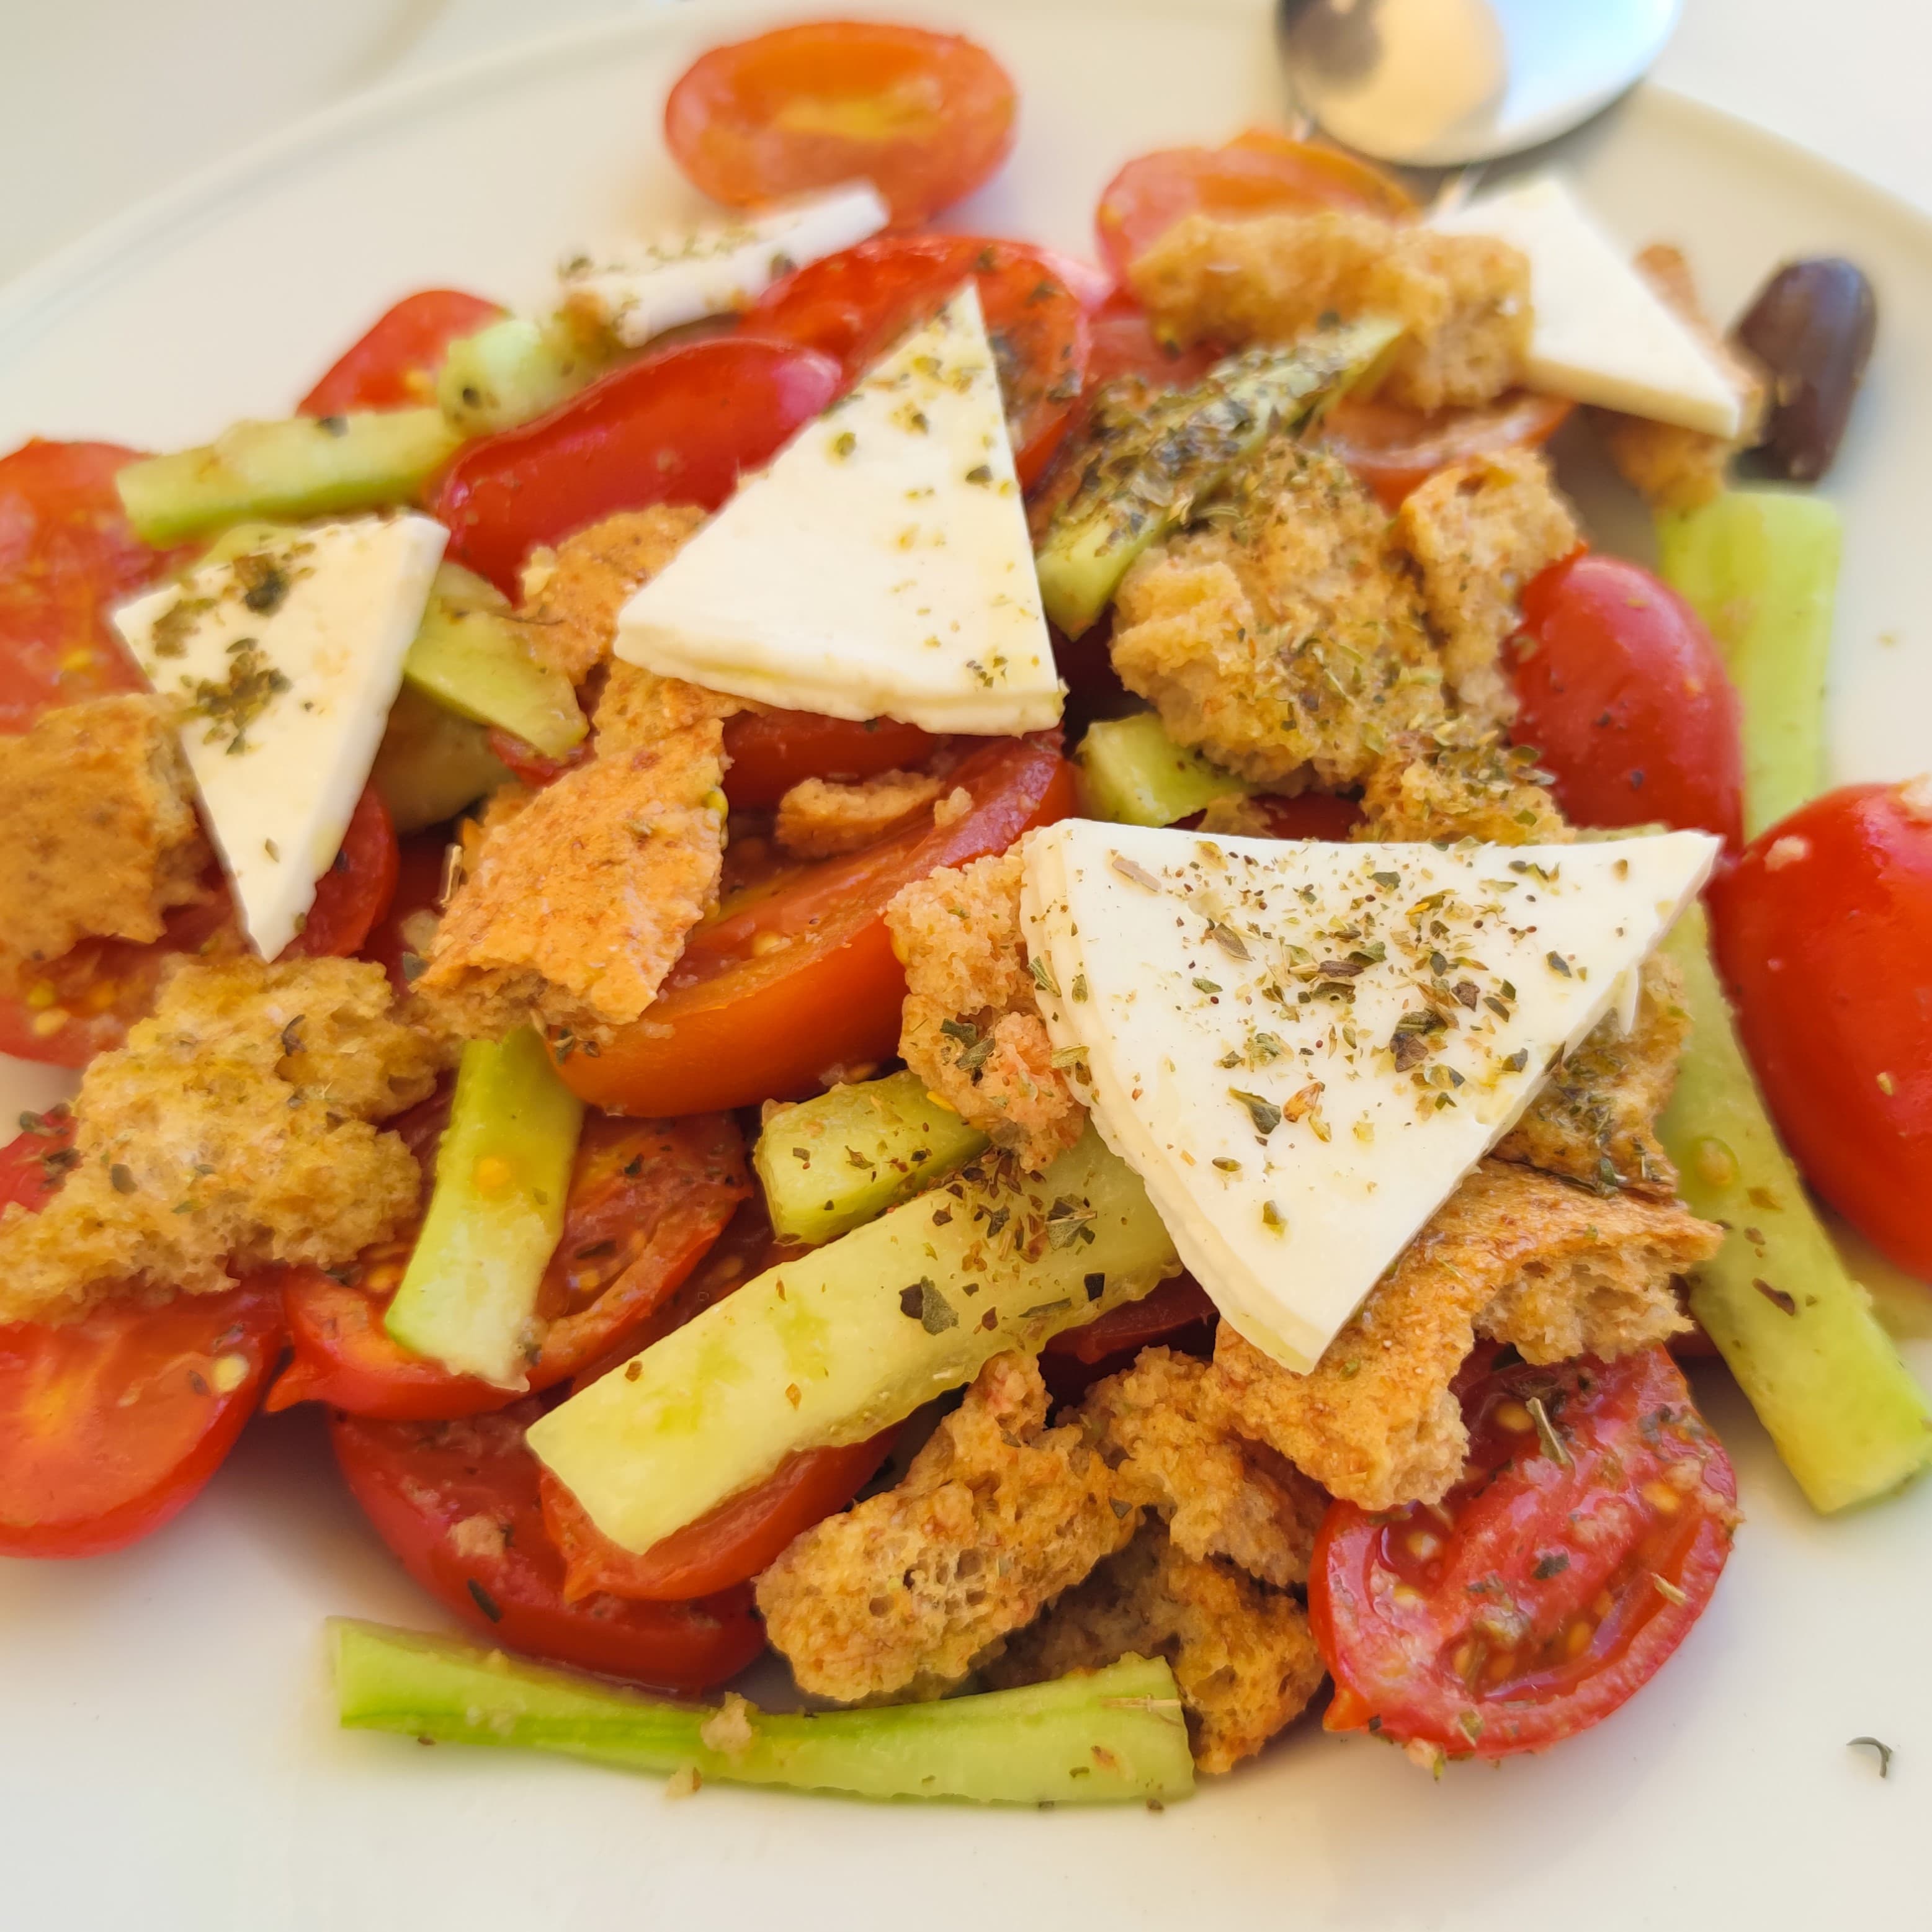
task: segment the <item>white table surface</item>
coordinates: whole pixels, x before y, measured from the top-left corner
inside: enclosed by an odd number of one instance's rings
[[[130,203],[329,101],[392,75],[427,71],[537,33],[668,4],[668,0],[0,0],[0,279],[4,279]],[[1798,140],[1932,212],[1932,136],[1924,116],[1925,76],[1932,71],[1932,8],[1909,0],[1688,0],[1683,22],[1657,70],[1660,79],[1692,95]],[[1196,0],[1202,6],[1259,7],[1268,0]]]

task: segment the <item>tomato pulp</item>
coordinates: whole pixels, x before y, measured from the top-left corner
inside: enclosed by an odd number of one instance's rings
[[[1697,1413],[1680,1370],[1660,1347],[1606,1364],[1587,1358],[1553,1366],[1474,1365],[1462,1386],[1471,1445],[1461,1480],[1441,1504],[1372,1513],[1340,1501],[1329,1508],[1312,1558],[1309,1610],[1316,1638],[1337,1685],[1325,1723],[1330,1730],[1364,1729],[1456,1755],[1495,1757],[1551,1744],[1609,1716],[1660,1668],[1707,1604],[1728,1556],[1736,1516],[1736,1480],[1726,1456]]]
[[[112,1300],[71,1323],[0,1324],[0,1554],[42,1557],[82,1557],[121,1548],[160,1527],[192,1500],[224,1458],[250,1413],[280,1336],[280,1299],[273,1285],[258,1280],[214,1295],[180,1296],[160,1305]],[[49,1115],[0,1151],[0,1198],[37,1211],[57,1188],[70,1147],[74,1124],[64,1112]]]
[[[1526,391],[1513,391],[1484,406],[1422,412],[1388,402],[1345,397],[1324,417],[1321,439],[1376,496],[1384,508],[1394,511],[1417,486],[1439,470],[1474,456],[1542,445],[1556,433],[1574,410],[1570,401]]]
[[[553,544],[613,513],[671,502],[716,509],[735,489],[740,472],[762,465],[804,424],[827,406],[841,386],[838,368],[829,358],[797,346],[733,336],[671,348],[613,370],[536,420],[468,443],[452,460],[437,488],[432,512],[452,530],[448,555],[516,597],[520,564],[534,547]]]
[[[548,1322],[539,1352],[528,1368],[529,1387],[540,1390],[567,1380],[608,1352],[629,1347],[703,1258],[751,1190],[736,1122],[715,1114],[668,1121],[588,1119],[580,1139],[562,1235],[539,1289],[536,1312]],[[352,1270],[331,1274],[308,1268],[290,1271],[284,1294],[292,1358],[271,1390],[266,1406],[274,1411],[314,1400],[358,1415],[390,1420],[448,1420],[504,1408],[517,1394],[409,1351],[389,1336],[382,1321],[415,1246],[415,1231],[365,1252]],[[416,1109],[412,1144],[428,1168],[446,1109]]]
[[[496,1413],[441,1422],[384,1422],[336,1414],[331,1417],[331,1442],[349,1487],[380,1536],[418,1582],[488,1640],[542,1658],[670,1690],[697,1692],[724,1681],[748,1665],[764,1641],[746,1586],[689,1603],[646,1603],[597,1594],[573,1604],[565,1599],[563,1560],[547,1534],[538,1498],[539,1466],[524,1437],[544,1406],[534,1396]]]
[[[694,932],[649,1013],[598,1052],[560,1051],[559,1070],[580,1098],[614,1111],[668,1115],[745,1106],[815,1091],[827,1070],[886,1058],[896,1052],[905,982],[886,935],[884,908],[902,886],[938,868],[1007,849],[1024,831],[1069,814],[1076,802],[1072,768],[1060,755],[1056,733],[990,742],[950,774],[971,802],[963,814],[944,826],[928,819],[853,856],[787,868],[734,897]]]
[[[1085,376],[1089,345],[1088,319],[1053,257],[1023,244],[958,236],[917,235],[878,237],[807,266],[774,286],[747,314],[744,329],[811,347],[842,363],[848,384],[855,382],[908,329],[932,316],[970,276],[976,283],[995,358],[1018,478],[1024,487],[1040,476],[1064,434]]]
[[[1565,814],[1580,826],[1612,827],[1656,823],[1715,832],[1735,848],[1742,844],[1743,768],[1738,700],[1714,642],[1689,606],[1671,589],[1640,566],[1609,556],[1580,554],[1542,571],[1522,591],[1523,626],[1505,651],[1521,708],[1513,730],[1516,742],[1535,747]]]
[[[1013,141],[1017,102],[1013,82],[986,50],[963,37],[878,22],[833,21],[784,28],[706,52],[680,80],[667,99],[664,125],[668,147],[690,181],[714,200],[742,207],[862,179],[872,182],[899,226],[920,223],[982,184],[1003,161]]]
[[[1810,1183],[1894,1262],[1916,1276],[1932,1276],[1932,782],[1847,787],[1812,802],[1761,835],[1708,890],[1718,961],[1734,993],[1744,1043],[1780,1133]]]

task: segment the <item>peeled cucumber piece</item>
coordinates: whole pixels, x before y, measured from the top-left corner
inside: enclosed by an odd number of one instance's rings
[[[1077,492],[1057,510],[1035,550],[1046,615],[1070,638],[1083,634],[1103,612],[1129,566],[1150,544],[1187,520],[1193,508],[1271,433],[1292,433],[1306,425],[1372,370],[1402,331],[1396,322],[1370,319],[1318,330],[1288,347],[1250,350],[1220,362],[1194,387],[1148,397],[1137,390],[1100,397],[1084,448],[1074,455],[1084,472]]]
[[[1887,1493],[1932,1463],[1932,1408],[1874,1314],[1868,1292],[1851,1277],[1807,1197],[1796,1168],[1778,1140],[1734,1032],[1730,1009],[1711,962],[1704,913],[1694,906],[1665,944],[1684,974],[1693,1034],[1658,1133],[1680,1173],[1681,1193],[1694,1211],[1730,1229],[1722,1249],[1690,1277],[1690,1308],[1716,1344],[1808,1500],[1821,1512],[1836,1511]]]
[[[1691,512],[1660,514],[1658,527],[1661,574],[1694,608],[1717,642],[1742,700],[1745,774],[1745,836],[1751,838],[1826,789],[1825,689],[1842,544],[1841,521],[1836,506],[1822,496],[1790,490],[1732,490]]]
[[[235,424],[209,445],[132,462],[119,471],[116,484],[136,535],[159,548],[244,520],[310,518],[411,502],[459,444],[439,409],[425,408]]]
[[[1086,815],[1117,823],[1162,827],[1198,813],[1217,799],[1248,795],[1253,789],[1247,782],[1171,740],[1156,714],[1149,712],[1092,724],[1074,754],[1080,770],[1082,803]]]
[[[567,677],[535,658],[522,634],[507,619],[510,605],[493,585],[460,566],[446,562],[439,568],[428,608],[403,665],[404,681],[460,717],[501,728],[526,742],[548,758],[562,758],[583,741],[589,726]]]
[[[447,821],[508,779],[512,775],[491,750],[484,728],[448,710],[406,683],[397,694],[370,775],[401,836]]]
[[[1195,1775],[1178,1688],[1166,1661],[1130,1657],[1106,1669],[1013,1690],[885,1708],[772,1714],[734,1699],[728,1711],[664,1701],[592,1678],[525,1663],[463,1641],[346,1619],[330,1619],[339,1720],[343,1726],[447,1742],[545,1750],[632,1771],[885,1798],[950,1799],[1025,1805],[1171,1801],[1191,1794]]]
[[[817,1245],[842,1235],[937,1182],[988,1147],[988,1138],[929,1094],[916,1074],[904,1071],[879,1080],[836,1087],[810,1100],[772,1111],[752,1155],[774,1231],[782,1238]]]
[[[467,438],[496,432],[541,416],[592,380],[607,364],[562,317],[541,322],[527,316],[506,316],[450,345],[437,378],[436,404],[453,431]]]
[[[411,1258],[384,1319],[388,1334],[404,1347],[508,1390],[526,1388],[532,1318],[541,1282],[560,1235],[584,1106],[558,1078],[544,1044],[533,1028],[522,1027],[497,1042],[471,1041],[464,1048],[449,1122],[437,1152],[431,1202]]]
[[[1034,1353],[1054,1334],[1138,1298],[1180,1269],[1175,1250],[1137,1178],[1091,1129],[1039,1177],[989,1154],[938,1186],[809,1254],[772,1269],[563,1403],[530,1427],[528,1444],[610,1539],[637,1552],[767,1476],[795,1451],[864,1440],[974,1376],[991,1355],[1012,1348]]]

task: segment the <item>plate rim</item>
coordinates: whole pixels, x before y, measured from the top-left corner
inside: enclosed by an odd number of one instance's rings
[[[571,64],[604,50],[674,37],[692,24],[695,10],[664,5],[653,10],[528,35],[470,58],[389,79],[322,106],[156,190],[90,227],[0,284],[0,364],[28,345],[61,314],[116,274],[214,214],[227,202],[327,149],[419,110],[512,83],[532,68]],[[1858,196],[1932,254],[1932,215],[1900,194],[1797,139],[1660,82],[1642,79],[1573,133],[1588,134],[1617,116],[1653,112],[1705,127],[1754,151],[1764,164],[1829,177],[1835,190]],[[1070,11],[1104,4],[1111,13],[1187,18],[1201,0],[1029,0],[1028,10]],[[707,0],[707,22],[776,21],[817,10],[784,0]],[[902,10],[866,1],[839,10],[842,17],[891,17]]]

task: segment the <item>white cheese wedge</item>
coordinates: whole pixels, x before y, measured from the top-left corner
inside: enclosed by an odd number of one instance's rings
[[[668,328],[742,308],[791,270],[854,244],[885,228],[890,218],[886,206],[870,182],[862,181],[731,219],[660,236],[607,262],[582,258],[566,266],[561,277],[566,307],[586,314],[626,346],[638,346]]]
[[[1664,302],[1560,176],[1546,174],[1474,199],[1432,218],[1432,224],[1445,230],[1497,236],[1520,249],[1530,261],[1534,317],[1526,373],[1529,387],[1728,439],[1738,433],[1742,416],[1741,401],[1720,366]]]
[[[620,613],[614,650],[627,662],[743,698],[854,720],[887,716],[936,731],[1001,735],[1044,728],[1058,722],[1062,704],[997,378],[975,286],[969,281],[931,322],[915,331],[739,492]]]
[[[333,861],[374,758],[448,536],[443,526],[424,516],[363,518],[283,533],[232,561],[207,566],[116,610],[114,625],[157,692],[182,702],[182,743],[249,938],[263,958],[275,958],[296,935],[314,900],[316,880]]]
[[[1072,1077],[1104,1139],[1138,1173],[1185,1263],[1240,1333],[1292,1370],[1306,1372],[1402,1248],[1529,1103],[1552,1064],[1618,1004],[1631,975],[1709,872],[1719,842],[1688,832],[1562,847],[1436,846],[1204,839],[1190,832],[1069,820],[1036,834],[1028,846],[1022,912],[1030,958],[1046,971],[1040,1002],[1055,1052],[1080,1055]]]

